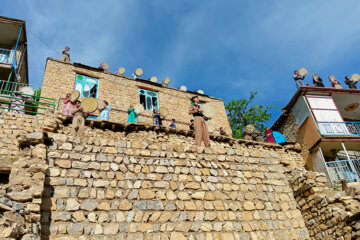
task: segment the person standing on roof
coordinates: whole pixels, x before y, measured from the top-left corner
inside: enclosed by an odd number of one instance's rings
[[[299,88],[303,86],[304,86],[303,79],[304,81],[305,76],[301,76],[299,72],[300,71],[295,70],[294,73],[293,79],[295,80],[297,88]]]
[[[70,49],[67,45],[64,50],[62,52],[62,56],[61,60],[65,62],[70,62],[70,54],[68,52]]]
[[[350,89],[357,89],[356,85],[354,84],[358,83],[353,81],[348,77],[350,76],[345,76],[345,84],[347,84],[348,85]]]

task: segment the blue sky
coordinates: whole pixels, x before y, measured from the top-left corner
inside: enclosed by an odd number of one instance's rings
[[[122,66],[127,70],[125,75],[130,75],[138,66],[144,69],[143,79],[156,75],[160,80],[168,76],[172,79],[171,86],[176,87],[186,85],[189,90],[203,89],[207,95],[223,98],[225,102],[249,96],[251,90],[260,92],[254,101],[258,104],[275,105],[280,108],[273,111],[273,117],[269,125],[281,114],[280,110],[290,99],[296,90],[292,76],[293,70],[306,66],[310,73],[305,82],[312,82],[310,74],[316,71],[323,79],[326,86],[330,86],[327,76],[334,74],[343,85],[344,75],[360,72],[359,60],[360,54],[360,26],[359,21],[360,1],[356,0],[339,1],[335,0],[306,0],[302,1],[258,0],[247,1],[243,0],[212,1],[194,0],[171,1],[159,0],[112,0],[92,1],[68,0],[60,1],[38,0],[1,0],[0,15],[26,20],[27,27],[30,83],[41,87],[46,57],[60,58],[61,52],[65,45],[70,45],[72,61],[96,67],[103,61],[109,62],[111,72]]]

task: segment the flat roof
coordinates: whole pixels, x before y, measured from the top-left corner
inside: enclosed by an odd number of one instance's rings
[[[210,96],[205,94],[201,94],[193,91],[185,91],[175,88],[167,86],[163,86],[161,83],[157,83],[151,82],[148,80],[138,78],[136,79],[127,76],[115,74],[115,73],[104,71],[104,70],[93,67],[79,63],[74,63],[61,61],[61,60],[48,57],[46,61],[50,60],[58,62],[65,64],[73,65],[75,67],[89,70],[114,76],[124,78],[128,80],[141,82],[146,84],[163,88],[165,88],[177,91],[184,92],[191,94],[205,97],[221,101],[223,101],[223,99]]]

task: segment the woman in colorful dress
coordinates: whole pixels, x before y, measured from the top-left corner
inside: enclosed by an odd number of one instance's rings
[[[131,104],[128,110],[128,115],[129,113],[127,121],[128,123],[132,122],[134,123],[138,123],[138,117],[135,112],[134,109],[134,105]]]
[[[11,99],[10,112],[18,114],[24,114],[25,112],[25,99],[22,95],[21,91],[19,88],[18,92],[15,92],[11,94],[12,98]]]
[[[70,101],[70,96],[71,94],[69,93],[65,95],[67,96],[66,97],[63,102],[64,104],[63,111],[62,109],[62,114],[66,116],[70,116],[72,111],[74,107],[74,103]]]
[[[272,134],[272,131],[267,127],[266,126],[265,130],[267,142],[274,143],[275,143],[275,140]]]
[[[108,121],[109,119],[109,113],[111,109],[111,108],[107,101],[104,100],[103,103],[103,107],[104,108],[100,109],[100,114],[98,119],[100,120],[104,120]]]
[[[160,114],[155,107],[153,110],[153,114],[154,124],[157,125],[162,126],[162,121],[166,118],[162,118]]]

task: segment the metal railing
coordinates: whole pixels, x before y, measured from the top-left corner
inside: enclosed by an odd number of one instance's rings
[[[318,125],[320,134],[324,136],[360,136],[360,122],[353,121],[337,122],[333,122],[327,121],[329,122],[321,121],[317,121]]]
[[[13,50],[6,49],[0,48],[0,63],[12,65],[14,61],[15,57],[15,51]]]
[[[360,122],[348,121],[346,121],[345,124],[350,134],[354,136],[360,136]]]
[[[55,99],[51,98],[41,97],[39,93],[41,91],[36,92],[35,95],[30,95],[12,91],[5,90],[1,90],[0,97],[0,109],[4,109],[6,111],[17,113],[35,114],[39,114],[44,115],[46,110],[55,109]]]
[[[317,122],[320,134],[324,136],[347,136],[351,135],[345,123],[346,122],[328,121],[319,121]]]
[[[12,91],[16,91],[20,88],[22,87],[29,86],[29,85],[30,84],[16,82],[12,82],[7,80],[0,80],[0,93],[3,90]],[[38,87],[30,86],[30,87],[34,89],[35,91],[39,89]]]
[[[342,160],[327,162],[326,163],[331,180],[335,183],[340,183],[342,179],[346,179],[349,181],[347,182],[352,182],[359,181],[360,177],[360,159],[352,159],[350,160]]]

